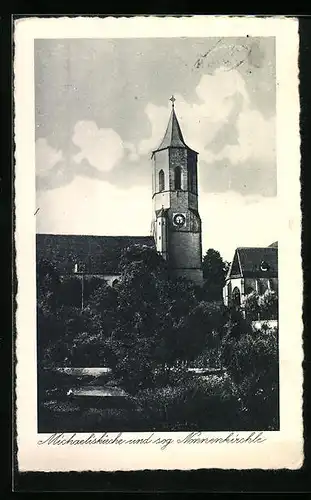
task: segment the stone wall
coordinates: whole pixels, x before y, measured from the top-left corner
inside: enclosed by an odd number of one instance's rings
[[[181,268],[186,269],[190,268],[201,269],[201,233],[185,232],[170,232],[169,243],[169,263],[171,268]]]

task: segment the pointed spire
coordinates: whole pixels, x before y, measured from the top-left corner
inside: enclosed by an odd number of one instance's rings
[[[154,151],[156,151],[170,147],[184,147],[189,148],[184,141],[180,126],[178,122],[177,117],[175,113],[174,104],[176,100],[173,95],[170,99],[172,103],[172,109],[167,128],[165,134],[159,147]]]
[[[174,104],[176,100],[173,94],[170,99],[170,100],[172,103],[172,107],[174,107]]]

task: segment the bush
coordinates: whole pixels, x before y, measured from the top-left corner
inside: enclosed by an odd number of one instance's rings
[[[228,335],[222,340],[221,349],[221,360],[227,371],[236,385],[241,399],[246,409],[247,419],[247,424],[250,428],[263,429],[267,430],[277,428],[278,422],[278,334],[277,330],[268,330],[265,328],[255,331],[251,330],[238,338],[233,338]]]
[[[247,334],[252,331],[252,327],[249,318],[244,318],[241,311],[239,309],[231,308],[230,310],[229,317],[227,321],[223,326],[220,333],[222,338],[227,337],[228,339],[232,338],[234,339],[238,339],[242,336]]]
[[[247,318],[252,321],[258,320],[259,318],[260,309],[259,304],[259,297],[258,293],[254,291],[247,295],[244,300],[243,305],[244,310]]]
[[[187,378],[180,385],[169,385],[153,389],[149,388],[138,393],[136,399],[138,405],[146,420],[146,424],[152,425],[156,429],[168,431],[175,430],[224,430],[243,425],[243,407],[234,383],[226,376],[218,377],[214,376],[204,379]]]
[[[259,430],[268,430],[266,431],[278,430],[279,426],[279,389],[277,380],[271,380],[269,375],[262,374],[258,376],[258,374],[249,374],[240,384],[239,389],[245,408],[245,422],[246,430],[254,429]]]
[[[259,298],[259,304],[261,316],[261,319],[270,320],[268,319],[272,320],[277,319],[278,315],[278,296],[276,292],[271,290],[266,290],[264,294]]]
[[[215,347],[205,347],[202,351],[197,357],[190,365],[196,368],[221,368],[220,355],[219,349],[220,345],[220,337],[218,333],[212,333],[213,339],[214,344],[215,342]]]
[[[60,296],[62,304],[60,305],[69,307],[82,308],[82,283],[81,279],[75,276],[70,276],[68,277],[64,277],[61,284],[60,291]]]
[[[74,366],[78,367],[99,366],[105,365],[110,353],[107,343],[107,332],[100,316],[89,308],[83,309],[72,307],[62,307],[53,313],[39,307],[38,314],[38,361],[45,366]]]

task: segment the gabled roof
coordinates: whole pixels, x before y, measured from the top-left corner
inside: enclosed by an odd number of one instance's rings
[[[185,148],[190,149],[187,145],[184,140],[178,120],[173,106],[172,109],[167,128],[164,136],[161,143],[157,149],[153,151],[153,153],[170,147],[181,147]]]
[[[277,241],[275,242],[274,242],[268,246],[271,247],[278,248],[278,241]]]
[[[145,245],[154,248],[155,244],[152,236],[106,236],[74,235],[36,234],[36,240],[37,262],[41,259],[46,259],[53,263],[61,272],[68,273],[72,273],[76,263],[83,266],[85,272],[91,274],[117,274],[120,259],[123,249],[133,245]]]
[[[278,277],[278,251],[277,247],[269,247],[240,247],[236,249],[234,256],[227,275],[227,279],[235,277],[255,277],[259,278],[270,277]]]

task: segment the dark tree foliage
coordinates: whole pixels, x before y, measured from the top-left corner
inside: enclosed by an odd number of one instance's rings
[[[62,284],[60,293],[62,304],[68,307],[72,307],[81,308],[82,302],[82,284],[81,279],[75,276],[69,276],[62,279]]]
[[[38,304],[42,304],[55,310],[61,303],[59,299],[60,292],[61,288],[61,282],[59,274],[56,268],[52,263],[45,259],[41,259],[37,262],[36,273],[37,297]]]
[[[229,267],[228,263],[223,260],[219,252],[213,249],[209,249],[204,256],[202,266],[203,270],[204,286],[206,300],[211,301],[218,301],[222,300],[222,292],[225,282],[225,278]]]
[[[259,305],[259,296],[257,292],[253,291],[245,297],[243,305],[243,308],[245,312],[246,317],[251,321],[255,321],[259,319],[260,308]]]
[[[168,279],[165,263],[160,255],[150,248],[142,248],[134,247],[124,252],[121,261],[121,278],[117,290],[117,298],[115,322],[110,339],[110,347],[117,361],[114,367],[115,372],[126,389],[133,393],[145,388],[168,383],[180,375],[183,367],[196,357],[208,341],[214,327],[211,311],[204,303],[198,301],[195,287],[185,279]]]
[[[241,332],[239,336],[231,335],[230,327],[226,335],[222,340],[220,352],[222,363],[238,389],[240,397],[243,402],[249,426],[253,428],[270,430],[277,429],[278,421],[278,331],[265,328],[255,331],[248,327],[246,322],[241,319]]]
[[[219,272],[214,274],[214,285],[218,281],[218,292],[207,286],[205,298],[192,283],[183,278],[175,279],[169,278],[166,263],[158,253],[149,247],[133,246],[123,252],[120,263],[120,279],[115,287],[108,286],[103,280],[92,283],[88,290],[84,309],[80,303],[73,305],[63,299],[71,294],[52,266],[45,262],[39,263],[37,277],[38,295],[38,361],[45,366],[108,366],[112,369],[115,382],[129,393],[135,402],[137,409],[136,417],[146,421],[146,427],[152,422],[163,430],[192,428],[202,429],[205,425],[211,430],[222,430],[234,426],[242,428],[277,429],[278,378],[277,333],[264,329],[254,332],[249,319],[244,318],[239,310],[226,308],[219,296],[225,265],[217,252],[209,250],[209,255],[217,260]],[[225,368],[225,375],[202,379],[194,378],[186,368],[190,366],[221,366]],[[266,307],[275,307],[275,297],[267,294]]]
[[[137,395],[138,408],[147,427],[164,431],[175,430],[199,430],[206,429],[213,431],[235,428],[242,428],[244,421],[244,412],[242,403],[237,393],[235,385],[228,376],[222,377],[211,377],[207,380],[189,378],[185,379],[174,385],[167,385],[141,390]]]
[[[258,301],[260,310],[260,318],[264,320],[269,320],[269,319],[273,320],[278,318],[278,295],[276,291],[268,290],[266,290],[264,294],[260,296]]]

